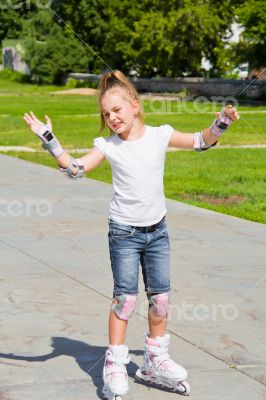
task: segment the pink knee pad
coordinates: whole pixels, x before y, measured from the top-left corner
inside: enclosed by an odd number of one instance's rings
[[[118,318],[122,320],[128,320],[131,316],[135,308],[136,304],[138,298],[137,295],[132,295],[124,294],[115,297],[112,304],[112,309]]]
[[[155,316],[164,317],[168,316],[168,307],[170,303],[170,293],[166,293],[153,294],[153,295],[148,294],[149,302],[149,307],[152,312]]]

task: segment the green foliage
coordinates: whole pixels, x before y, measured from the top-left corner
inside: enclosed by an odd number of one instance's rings
[[[0,80],[4,80],[12,82],[21,82],[19,83],[29,82],[29,77],[26,75],[19,72],[8,69],[7,69],[0,71]]]
[[[84,73],[87,69],[89,57],[85,47],[67,31],[63,29],[55,23],[51,14],[46,11],[40,11],[24,22],[24,27],[23,31],[26,38],[23,44],[25,48],[25,60],[29,66],[34,80],[40,83],[63,83],[66,73],[76,70]]]
[[[122,0],[64,0],[54,0],[51,4],[51,8],[43,9],[39,7],[40,0],[32,0],[29,7],[25,7],[29,2],[17,1],[20,7],[0,9],[0,39],[9,38],[25,37],[26,60],[29,64],[35,80],[39,82],[61,82],[68,71],[101,73],[105,68],[120,69],[127,73],[134,69],[142,76],[201,76],[205,74],[201,67],[202,56],[211,61],[212,68],[207,76],[212,77],[225,76],[238,63],[249,61],[251,68],[265,67],[266,59],[265,35],[266,37],[265,2],[261,0],[250,1],[246,0],[203,0],[196,2],[189,0]],[[244,26],[243,41],[238,45],[229,45],[230,28],[235,19]]]
[[[0,12],[0,46],[3,39],[7,38],[11,39],[15,39],[19,37],[21,33],[22,29],[23,18],[28,14],[27,10],[23,7],[17,8],[15,9],[9,6],[8,3],[4,4],[1,1]]]
[[[265,19],[266,11],[266,5],[265,1],[259,0],[254,0],[252,1],[245,1],[237,10],[238,21],[245,29],[242,35],[242,40],[236,50],[236,54],[240,62],[249,62],[250,71],[255,68],[258,69],[266,66],[266,17]]]
[[[82,80],[84,79],[79,80],[71,78],[70,80],[69,78],[65,86],[67,89],[78,88],[90,88],[97,89],[98,87],[98,82],[94,82],[87,80]]]
[[[160,11],[152,11],[144,15],[139,22],[136,23],[136,27],[133,46],[135,50],[137,58],[141,67],[141,73],[149,76],[154,74],[153,69],[155,66],[157,75],[170,76],[176,76],[186,72],[190,75],[199,75],[201,60],[203,54],[202,50],[206,35],[212,27],[211,20],[209,14],[208,6],[195,6],[191,1],[189,14],[186,6],[171,10],[163,17]]]
[[[107,0],[80,0],[76,1],[68,0],[63,2],[57,1],[54,5],[56,11],[111,67],[121,69],[128,74],[131,69],[136,69],[141,76],[179,76],[184,72],[193,76],[201,74],[201,60],[204,55],[210,59],[217,74],[222,69],[219,65],[217,60],[219,56],[218,48],[224,48],[224,40],[227,36],[227,31],[234,17],[234,7],[235,1],[221,0],[218,5],[213,0],[205,0],[196,3],[191,0],[179,1],[145,0],[141,2],[136,0],[115,0],[111,2]],[[91,71],[100,72],[107,66],[94,55],[89,66]]]
[[[52,0],[7,0],[1,1],[0,10],[0,45],[2,40],[7,38],[10,39],[15,39],[20,38],[23,33],[23,29],[24,21],[26,20],[38,12],[38,10],[44,9],[48,12],[48,7],[52,2]]]

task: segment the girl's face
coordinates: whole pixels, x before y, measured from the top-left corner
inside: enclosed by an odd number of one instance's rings
[[[139,111],[139,106],[137,101],[130,100],[126,92],[122,89],[116,88],[118,89],[111,89],[102,97],[101,102],[101,112],[109,128],[117,134],[121,134],[129,132],[133,126],[135,119],[135,115],[137,115]]]

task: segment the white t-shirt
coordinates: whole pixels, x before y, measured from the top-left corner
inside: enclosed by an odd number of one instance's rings
[[[112,170],[114,194],[110,206],[109,218],[119,223],[136,226],[147,226],[155,224],[160,221],[165,214],[166,210],[163,181],[165,155],[171,134],[173,133],[173,129],[170,125],[165,125],[158,127],[145,126],[144,133],[141,138],[130,141],[121,139],[117,134],[107,138],[101,137],[94,139],[94,146],[98,148],[109,162],[111,166]]]

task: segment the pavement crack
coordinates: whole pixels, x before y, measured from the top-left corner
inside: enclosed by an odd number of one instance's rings
[[[0,242],[13,249],[30,258],[41,264],[43,266],[65,277],[70,279],[83,286],[97,294],[111,301],[112,299],[106,295],[91,287],[80,280],[67,273],[63,272],[57,268],[50,265],[46,262],[33,255],[26,251],[19,248],[13,244],[2,239],[0,239]]]

